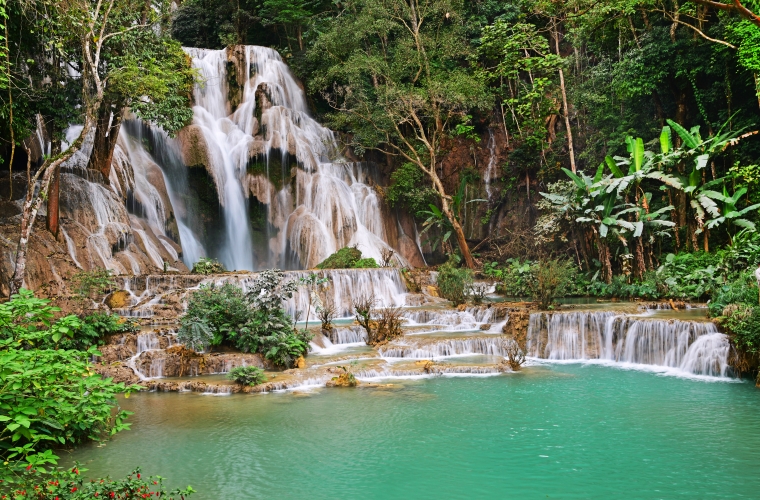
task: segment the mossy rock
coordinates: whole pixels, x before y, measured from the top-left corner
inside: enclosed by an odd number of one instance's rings
[[[353,268],[379,268],[379,266],[374,258],[361,258],[354,263]]]

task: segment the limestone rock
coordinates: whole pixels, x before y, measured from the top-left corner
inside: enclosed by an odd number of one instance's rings
[[[131,304],[131,294],[127,291],[123,290],[119,290],[113,292],[107,296],[105,300],[105,304],[111,309],[119,309],[127,307]]]

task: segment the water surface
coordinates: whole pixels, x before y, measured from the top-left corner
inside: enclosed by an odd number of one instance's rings
[[[520,373],[493,377],[448,378],[396,381],[381,389],[325,389],[310,393],[280,393],[218,397],[189,393],[145,393],[126,399],[123,406],[135,412],[132,430],[121,433],[105,445],[80,448],[71,458],[86,462],[91,474],[123,475],[139,464],[147,474],[161,474],[174,486],[193,485],[199,499],[466,498],[757,498],[760,487],[760,391],[747,383],[704,382],[594,365],[552,365],[527,368]]]

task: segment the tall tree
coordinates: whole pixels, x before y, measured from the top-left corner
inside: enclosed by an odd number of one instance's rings
[[[468,267],[475,265],[461,225],[452,207],[452,196],[447,192],[438,170],[442,154],[442,144],[472,109],[488,109],[492,102],[482,79],[473,72],[468,61],[473,52],[465,36],[463,22],[460,16],[463,8],[460,0],[353,0],[344,4],[344,10],[317,40],[308,56],[318,66],[313,83],[335,111],[329,118],[334,126],[352,133],[352,144],[359,154],[366,149],[375,149],[416,166],[425,173],[439,197],[442,212],[451,224],[459,247]]]

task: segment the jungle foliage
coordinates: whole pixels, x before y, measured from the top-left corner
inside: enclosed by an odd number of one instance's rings
[[[296,359],[309,351],[309,342],[312,336],[305,330],[298,330],[284,309],[283,302],[292,297],[298,286],[294,281],[286,280],[281,270],[267,270],[259,273],[245,292],[238,286],[229,283],[219,286],[213,284],[203,285],[189,297],[187,312],[180,321],[178,340],[193,349],[200,351],[223,345],[236,348],[244,352],[258,352],[278,366],[291,367]]]

